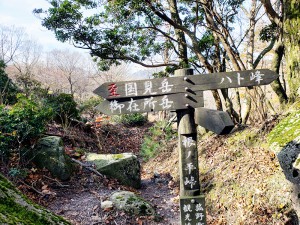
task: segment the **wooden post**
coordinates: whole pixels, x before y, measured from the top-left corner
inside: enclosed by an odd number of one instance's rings
[[[179,148],[180,184],[180,209],[181,225],[206,225],[205,206],[205,201],[204,196],[200,196],[200,186],[199,173],[198,162],[197,139],[197,135],[196,126],[194,118],[194,109],[190,108],[185,109],[176,111],[177,115],[178,127]],[[175,76],[182,76],[193,75],[193,69],[181,69],[175,71]],[[182,82],[185,82],[184,77]]]

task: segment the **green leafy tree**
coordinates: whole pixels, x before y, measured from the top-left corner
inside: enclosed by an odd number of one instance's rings
[[[242,64],[234,58],[238,57],[237,48],[227,35],[233,26],[234,18],[237,14],[239,5],[244,1],[234,0],[227,2],[221,0],[215,1],[220,5],[225,5],[220,14],[226,22],[216,26],[225,28],[218,33],[226,31],[223,37],[214,35],[211,28],[205,21],[208,3],[200,1],[191,2],[182,0],[160,1],[143,1],[133,0],[129,1],[121,0],[109,1],[83,0],[50,0],[51,7],[47,10],[35,9],[35,14],[44,15],[42,25],[55,32],[57,39],[63,42],[72,41],[76,47],[90,50],[90,53],[95,59],[102,70],[108,70],[110,66],[114,64],[119,65],[122,61],[136,63],[148,67],[157,67],[166,66],[165,73],[156,74],[159,76],[167,76],[176,69],[192,66],[200,72],[212,72],[225,71],[223,60],[228,57],[237,65]],[[218,92],[213,92],[218,104],[218,108],[221,108],[221,101]],[[236,66],[237,71],[242,67]],[[230,53],[224,54],[225,50]]]
[[[51,5],[48,10],[34,9],[36,14],[43,15],[42,25],[55,32],[57,39],[63,42],[71,41],[76,47],[89,50],[102,70],[108,70],[111,65],[123,62],[132,62],[148,67],[166,67],[165,72],[161,72],[155,75],[160,77],[168,75],[178,68],[193,67],[200,72],[225,72],[228,68],[236,70],[247,70],[246,64],[242,58],[235,35],[236,18],[240,10],[244,0],[233,0],[229,1],[219,0],[210,1],[206,0],[193,1],[179,0],[161,1],[116,0],[112,1],[82,0],[48,0]],[[233,109],[231,101],[226,90],[221,90],[230,113],[235,117],[241,117]],[[222,109],[221,99],[218,92],[214,91],[217,108]],[[261,57],[251,60],[257,64],[270,49],[262,54],[257,54]],[[245,31],[244,37],[249,32]],[[242,119],[237,118],[238,123]]]
[[[100,67],[105,70],[112,64],[118,64],[122,61],[128,62],[129,61],[148,67],[168,66],[175,67],[185,67],[190,64],[196,67],[202,67],[209,72],[213,72],[213,68],[210,51],[214,47],[206,43],[207,37],[205,30],[203,5],[197,1],[193,2],[172,0],[173,1],[141,1],[135,0],[127,1],[123,0],[107,1],[85,0],[86,1],[70,0],[50,0],[51,7],[45,11],[41,9],[35,9],[35,13],[45,15],[42,24],[50,30],[54,31],[58,40],[63,42],[72,41],[77,48],[89,49],[92,56],[96,56]],[[228,4],[228,11],[232,9],[235,13],[226,16],[228,23],[232,23],[238,6],[242,1],[235,0]],[[162,55],[167,57],[160,63],[154,63],[153,60],[158,54]],[[83,13],[89,10],[97,13]],[[171,54],[177,56],[172,58]]]
[[[31,99],[21,94],[18,94],[17,99],[17,103],[13,105],[10,109],[3,106],[5,105],[0,105],[0,156],[5,157],[9,156],[12,152],[18,153],[20,159],[24,157],[23,147],[30,146],[37,139],[38,139],[42,132],[44,132],[46,128],[46,124],[52,119],[53,115],[53,109],[46,105],[41,101],[36,101],[36,99]]]
[[[288,81],[290,92],[289,101],[295,101],[297,97],[299,97],[300,82],[298,81],[300,76],[300,68],[299,64],[300,60],[299,53],[299,43],[300,39],[298,33],[297,33],[300,28],[299,17],[300,19],[300,5],[299,1],[290,0],[286,0],[280,1],[280,7],[276,8],[272,5],[270,0],[261,0],[271,24],[266,28],[269,28],[262,33],[263,37],[268,38],[278,35],[278,43],[275,49],[275,55],[272,67],[277,72],[279,72],[280,66],[284,54],[286,58],[286,76]],[[279,81],[273,85],[275,89],[283,89]],[[287,101],[287,96],[283,94],[282,101]],[[268,34],[269,36],[265,35]]]
[[[5,71],[5,69],[6,65],[5,65],[4,61],[0,60],[0,105],[3,104],[12,104],[16,102],[16,95],[18,91],[17,87],[16,86],[8,76]]]
[[[64,126],[68,126],[72,120],[80,118],[79,114],[79,110],[77,108],[77,104],[74,99],[74,97],[70,94],[61,93],[59,94],[47,95],[46,98],[46,104],[52,108],[54,113],[54,120],[60,123]]]

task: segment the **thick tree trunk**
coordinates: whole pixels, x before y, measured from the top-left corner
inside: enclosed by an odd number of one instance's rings
[[[300,2],[296,0],[284,0],[284,10],[283,33],[283,37],[285,49],[287,78],[290,90],[290,96],[293,100],[300,95],[299,91],[300,85],[299,79],[300,77],[300,53],[299,55],[300,47],[300,38],[299,34],[300,26]]]

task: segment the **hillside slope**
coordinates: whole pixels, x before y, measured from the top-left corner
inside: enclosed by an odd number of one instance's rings
[[[241,224],[246,225],[261,224],[259,225],[282,224],[298,224],[298,219],[292,203],[293,186],[285,177],[280,166],[275,152],[269,139],[281,128],[282,133],[278,134],[286,141],[295,138],[300,130],[299,115],[297,107],[279,118],[275,118],[257,127],[248,127],[241,130],[237,130],[226,136],[219,136],[209,133],[199,138],[198,147],[200,176],[202,191],[206,195],[207,211],[207,221],[209,225],[213,225],[217,224],[221,225],[236,225]],[[144,165],[144,170],[169,173],[178,181],[178,156],[177,147],[164,152]],[[285,133],[290,131],[291,134]]]

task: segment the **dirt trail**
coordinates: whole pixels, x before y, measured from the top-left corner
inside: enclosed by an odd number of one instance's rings
[[[35,201],[43,205],[55,213],[64,217],[74,225],[83,225],[112,224],[117,225],[136,224],[140,225],[145,224],[149,224],[174,225],[179,223],[178,185],[174,183],[170,174],[173,169],[161,163],[163,158],[168,158],[173,151],[175,141],[171,146],[170,149],[156,157],[158,159],[152,159],[147,163],[142,163],[142,169],[141,173],[142,183],[142,188],[138,190],[121,185],[115,180],[104,178],[99,176],[94,173],[83,168],[68,182],[59,183],[54,180],[40,179],[40,188],[45,185],[51,194],[43,197],[33,194]],[[64,136],[64,140],[66,152],[72,157],[78,157],[75,150],[82,148],[94,152],[103,154],[120,153],[129,151],[139,156],[140,147],[143,141],[144,135],[147,135],[147,131],[151,124],[140,127],[128,127],[119,125],[107,124],[94,124],[95,129],[88,132],[79,128],[73,129],[69,136]],[[155,207],[156,211],[163,219],[156,223],[153,218],[131,216],[118,210],[103,211],[101,208],[101,202],[107,200],[112,193],[121,190],[132,191],[141,196],[148,201]],[[48,133],[64,135],[62,128],[50,126]],[[101,149],[94,145],[99,141],[101,144]]]
[[[173,184],[172,179],[169,175],[161,174],[160,175],[156,174],[156,178],[142,180],[142,188],[138,190],[131,189],[127,187],[119,185],[113,180],[109,180],[98,176],[87,171],[84,171],[83,173],[73,178],[70,182],[64,183],[65,187],[58,186],[54,183],[50,187],[52,191],[56,193],[56,196],[49,201],[47,205],[47,208],[59,215],[64,217],[74,225],[119,224],[123,225],[128,224],[154,224],[171,225],[179,224],[179,213],[178,204],[176,201],[176,195],[172,193],[173,187],[169,188],[170,184]],[[101,201],[108,199],[111,194],[119,190],[127,190],[135,192],[151,203],[156,209],[157,213],[162,216],[162,220],[158,222],[153,221],[153,218],[137,217],[128,215],[123,212],[115,210],[105,211],[101,210]]]

